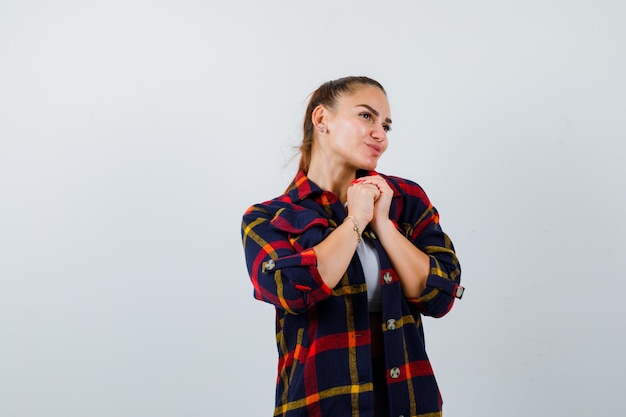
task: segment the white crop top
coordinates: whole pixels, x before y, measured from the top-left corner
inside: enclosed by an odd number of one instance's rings
[[[380,265],[378,255],[371,240],[364,237],[358,245],[356,250],[362,266],[366,282],[369,308],[369,311],[374,312],[382,312],[382,296],[380,280]]]

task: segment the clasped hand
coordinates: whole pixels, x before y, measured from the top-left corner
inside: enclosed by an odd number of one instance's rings
[[[393,192],[384,178],[377,175],[357,178],[347,190],[348,215],[354,216],[362,231],[370,223],[375,232],[378,224],[389,219],[389,213]]]

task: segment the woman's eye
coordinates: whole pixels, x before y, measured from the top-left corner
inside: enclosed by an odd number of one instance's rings
[[[368,113],[361,113],[360,116],[366,120],[370,121],[371,119],[372,121],[372,116]]]
[[[391,131],[391,126],[387,125],[383,125],[383,129],[386,133],[387,132]]]

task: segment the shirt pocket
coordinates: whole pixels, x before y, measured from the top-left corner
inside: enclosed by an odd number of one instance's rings
[[[303,249],[312,247],[321,242],[330,231],[329,224],[329,220],[313,210],[307,209],[298,209],[284,208],[279,210],[269,223],[271,227],[285,234],[294,247]]]

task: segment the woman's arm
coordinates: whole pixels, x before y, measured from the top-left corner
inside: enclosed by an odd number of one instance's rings
[[[399,279],[404,293],[407,298],[418,298],[425,289],[430,267],[430,258],[420,250],[401,233],[390,219],[389,215],[393,192],[386,180],[380,176],[361,177],[360,184],[373,184],[381,192],[375,204],[371,227],[384,248]]]
[[[430,269],[430,257],[412,244],[405,236],[400,233],[391,220],[387,218],[386,220],[378,221],[372,227],[377,237],[383,246],[400,281],[404,295],[408,298],[418,298],[426,288],[426,284]]]
[[[300,208],[277,203],[270,203],[254,206],[247,210],[243,217],[242,228],[242,240],[249,274],[255,290],[254,294],[257,299],[265,301],[293,313],[306,311],[310,306],[330,296],[332,290],[343,277],[354,254],[360,237],[354,230],[354,223],[349,218],[326,236],[328,221],[313,210]],[[378,194],[378,189],[372,185],[359,187],[349,187],[348,192],[348,215],[352,216],[361,230],[368,224],[372,216],[375,198]],[[305,233],[317,243],[311,247],[302,245],[296,237]]]
[[[392,209],[391,204],[394,193],[386,179],[380,176],[371,176],[362,178],[363,183],[375,184],[381,193],[376,203],[371,226],[384,248],[401,283],[405,297],[417,307],[423,314],[439,317],[447,313],[452,306],[454,299],[462,297],[463,289],[460,285],[460,266],[451,241],[439,225],[438,214],[421,188],[417,184],[401,179],[394,180],[393,184],[398,190],[396,195],[398,200]],[[402,212],[402,231],[395,223]],[[390,220],[390,209],[397,211],[391,215],[394,220]]]

